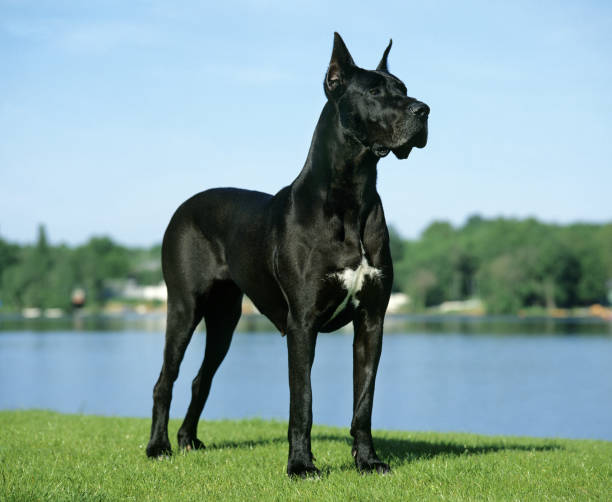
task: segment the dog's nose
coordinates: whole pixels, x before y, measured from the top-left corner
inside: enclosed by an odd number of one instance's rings
[[[412,114],[420,118],[427,118],[429,114],[430,110],[429,106],[424,103],[418,101],[411,104],[409,110]]]

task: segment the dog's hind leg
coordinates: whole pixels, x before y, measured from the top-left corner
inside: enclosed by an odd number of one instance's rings
[[[200,369],[192,384],[192,398],[183,423],[178,432],[179,448],[194,449],[204,448],[204,444],[197,438],[197,431],[198,421],[208,397],[213,377],[226,355],[231,343],[233,333],[241,314],[242,293],[235,283],[229,280],[216,281],[208,294],[204,307],[204,318],[206,326],[206,345],[204,358]]]
[[[154,400],[152,418],[151,436],[146,451],[148,457],[155,457],[171,453],[171,448],[167,433],[170,405],[172,397],[172,387],[178,376],[180,364],[193,333],[202,316],[203,312],[197,296],[187,293],[179,296],[173,294],[169,287],[166,337],[163,366],[158,380],[154,388],[153,396]]]

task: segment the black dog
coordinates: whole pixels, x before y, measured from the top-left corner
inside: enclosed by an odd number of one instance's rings
[[[388,71],[387,64],[390,42],[375,72],[357,67],[340,36],[336,32],[331,60],[323,85],[328,99],[317,124],[305,165],[294,182],[274,195],[231,188],[212,189],[196,195],[178,207],[165,233],[162,249],[163,272],[168,291],[168,313],[163,368],[155,386],[151,435],[146,454],[152,457],[171,453],[167,427],[173,383],[177,379],[180,364],[195,327],[203,317],[206,325],[206,348],[202,366],[192,385],[192,399],[178,435],[179,448],[196,449],[205,447],[196,436],[198,421],[210,390],[212,378],[227,353],[239,316],[244,292],[287,338],[290,396],[288,475],[318,473],[311,450],[312,402],[310,375],[318,332],[332,332],[352,321],[354,325],[353,416],[350,432],[354,439],[352,451],[358,471],[388,472],[390,467],[376,456],[371,435],[371,418],[375,380],[382,344],[383,321],[391,290],[393,275],[388,233],[376,182],[378,160],[392,151],[399,159],[407,158],[412,148],[426,146],[429,106],[408,96],[405,85]]]

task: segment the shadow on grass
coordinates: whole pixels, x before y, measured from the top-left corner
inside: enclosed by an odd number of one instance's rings
[[[287,439],[286,436],[279,437],[275,437],[263,439],[258,439],[252,440],[248,439],[237,441],[223,441],[206,443],[206,449],[212,450],[227,449],[252,449],[256,447],[287,443]],[[315,439],[314,434],[312,439]]]
[[[523,451],[527,452],[560,450],[561,446],[554,444],[543,445],[521,444],[514,443],[510,440],[506,443],[492,443],[473,446],[464,444],[460,442],[439,442],[384,438],[375,438],[374,443],[380,457],[385,459],[398,461],[402,463],[415,461],[423,459],[430,459],[440,455],[452,456],[481,455],[503,451]]]
[[[527,452],[550,451],[564,449],[560,444],[520,444],[510,439],[504,442],[493,442],[474,446],[465,444],[459,441],[451,442],[421,441],[408,439],[386,438],[377,438],[375,435],[374,440],[375,447],[380,458],[385,461],[389,461],[396,465],[426,459],[430,459],[440,455],[454,456],[471,455],[483,455],[503,451],[523,451]],[[252,440],[217,442],[206,446],[211,449],[236,448],[252,448],[269,445],[286,444],[287,440],[285,436],[279,436],[257,440]],[[344,444],[350,452],[352,438],[339,434],[321,434],[313,433],[312,438],[313,442],[332,442]]]

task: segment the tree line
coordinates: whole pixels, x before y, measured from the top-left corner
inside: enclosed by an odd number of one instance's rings
[[[565,308],[609,303],[612,286],[612,223],[557,225],[543,223],[533,219],[487,219],[473,215],[459,228],[441,220],[430,224],[417,239],[405,240],[391,227],[390,235],[395,274],[394,291],[406,293],[411,298],[410,309],[420,311],[443,302],[476,298],[482,300],[488,313],[513,313],[528,307]],[[118,244],[108,237],[94,237],[81,246],[50,245],[44,227],[40,225],[36,242],[31,245],[18,245],[0,238],[0,307],[4,310],[19,310],[27,307],[71,309],[74,290],[85,291],[87,307],[100,308],[115,294],[109,285],[113,282],[131,279],[142,285],[157,284],[162,280],[159,245],[148,248],[131,248]]]
[[[19,310],[29,307],[71,309],[74,291],[80,290],[85,293],[86,306],[92,308],[101,308],[114,294],[110,285],[112,280],[133,279],[141,284],[158,284],[162,279],[160,263],[161,249],[159,245],[148,248],[128,248],[117,243],[108,237],[93,237],[85,244],[73,247],[62,244],[54,246],[49,244],[45,228],[42,224],[38,230],[37,242],[33,245],[19,245],[0,239],[0,300],[3,310]]]
[[[608,303],[612,280],[612,224],[582,224],[558,225],[542,223],[532,218],[519,220],[505,218],[487,219],[473,215],[458,229],[446,222],[435,222],[429,225],[417,240],[404,241],[392,229],[391,239],[395,268],[395,288],[408,294],[416,311],[445,301],[478,298],[482,300],[488,313],[513,313],[528,307],[565,308]]]

